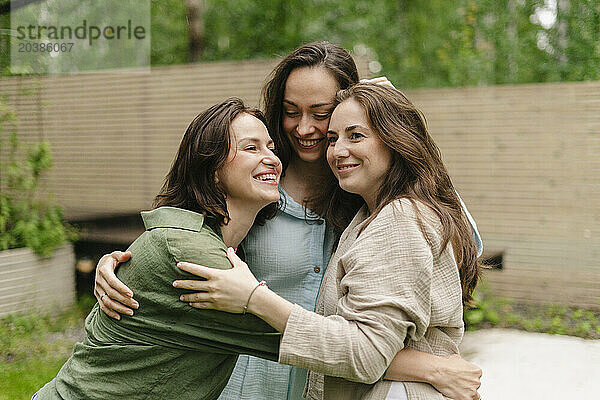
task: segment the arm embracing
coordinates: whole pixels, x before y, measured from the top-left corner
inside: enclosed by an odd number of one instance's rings
[[[323,317],[295,306],[290,314],[281,344],[279,362],[296,365],[325,374],[365,383],[372,383],[380,379],[398,351],[402,349],[406,338],[417,340],[423,336],[429,324],[430,310],[430,289],[433,261],[431,251],[420,230],[413,214],[404,211],[392,203],[383,209],[355,241],[347,252],[340,257],[338,264],[338,276],[342,275],[338,291],[342,292],[337,304],[337,315]]]
[[[158,334],[171,345],[186,349],[212,349],[221,353],[243,353],[276,360],[280,335],[263,321],[252,315],[236,315],[214,310],[199,310],[181,301],[182,290],[173,287],[173,280],[198,278],[178,268],[177,262],[187,260],[222,270],[230,269],[231,265],[226,257],[226,248],[220,239],[204,232],[197,233],[170,229],[156,230],[148,235],[150,244],[146,249],[154,243],[161,242],[165,244],[167,251],[150,252],[147,261],[140,254],[136,257],[140,266],[130,269],[131,277],[137,283],[141,306],[137,314],[127,320],[134,324],[136,320],[142,322],[145,330],[151,333]]]

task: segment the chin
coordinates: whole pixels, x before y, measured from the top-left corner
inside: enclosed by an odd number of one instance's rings
[[[298,158],[304,162],[313,163],[317,162],[321,162],[323,159],[322,153],[307,153],[297,152]]]
[[[355,194],[359,194],[354,186],[350,184],[344,184],[343,182],[339,181],[339,185],[341,189],[349,193]]]
[[[278,190],[276,190],[275,193],[271,194],[272,195],[265,196],[264,200],[265,202],[265,206],[271,203],[278,202],[280,199],[280,195]]]

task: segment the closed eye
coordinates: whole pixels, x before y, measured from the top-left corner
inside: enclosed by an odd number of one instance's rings
[[[315,119],[320,120],[325,120],[329,118],[330,117],[330,113],[325,113],[321,114],[314,114]]]

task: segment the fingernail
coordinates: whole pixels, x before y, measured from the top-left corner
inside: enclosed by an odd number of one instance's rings
[[[126,314],[127,312],[127,316],[128,315],[132,316],[134,314],[132,310],[127,310]]]
[[[131,305],[133,305],[133,307],[137,309],[138,307],[139,309],[139,303],[135,302]]]
[[[117,320],[120,320],[120,316],[118,314],[116,317]]]
[[[171,284],[175,287],[178,287],[178,282],[175,281]]]
[[[180,300],[183,301],[184,299],[183,294],[181,297],[180,295]]]

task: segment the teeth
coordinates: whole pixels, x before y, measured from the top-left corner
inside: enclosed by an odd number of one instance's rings
[[[276,180],[276,174],[265,174],[255,177],[255,179],[263,181],[272,180]]]
[[[307,140],[298,139],[299,143],[303,146],[308,147],[312,146],[321,141],[323,139]]]
[[[337,167],[339,171],[340,170],[344,170],[355,167],[357,165],[350,165],[346,166],[339,166]]]

